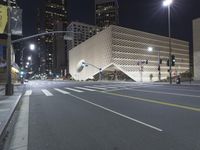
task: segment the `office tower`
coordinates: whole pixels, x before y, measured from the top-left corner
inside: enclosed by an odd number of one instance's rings
[[[109,26],[110,25],[118,25],[119,23],[119,8],[117,0],[95,0],[95,23],[97,26],[105,28]]]
[[[49,75],[51,75],[54,73],[60,73],[62,68],[60,67],[62,66],[66,66],[66,61],[62,61],[65,62],[65,64],[62,64],[57,57],[60,52],[62,56],[66,56],[66,45],[64,39],[64,38],[60,38],[59,42],[64,43],[64,44],[59,45],[57,39],[61,36],[63,37],[63,34],[53,34],[49,35],[43,36],[37,39],[39,46],[40,51],[39,53],[40,63],[38,69],[39,73],[45,73]],[[55,31],[62,31],[66,30],[67,24],[67,12],[65,8],[65,1],[63,0],[45,0],[42,8],[38,9],[38,21],[37,27],[38,33],[48,32]]]
[[[100,27],[99,29],[99,27],[87,24],[78,22],[72,22],[68,25],[67,30],[68,31],[72,31],[71,36],[73,37],[72,40],[68,41],[67,42],[67,49],[69,50],[85,41],[93,36],[98,33],[101,29]]]

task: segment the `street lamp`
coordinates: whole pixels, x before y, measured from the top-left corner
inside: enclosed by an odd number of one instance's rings
[[[173,0],[165,0],[163,1],[163,5],[164,7],[168,7],[168,29],[169,43],[169,74],[170,78],[169,76],[170,82],[171,85],[172,83],[172,75],[171,70],[172,66],[171,59],[171,54],[172,50],[171,45],[171,24],[170,20],[171,22],[170,18],[171,14],[170,9],[170,7],[173,2]]]
[[[27,58],[30,62],[32,59],[32,57],[30,56]]]
[[[151,52],[153,51],[153,48],[152,47],[148,47],[148,51]]]
[[[173,0],[164,0],[163,3],[164,8],[165,7],[170,6],[173,2]]]
[[[21,65],[23,69],[24,54],[24,50],[27,48],[25,46],[21,51]],[[35,50],[35,44],[30,44],[29,47],[30,50],[33,51]]]
[[[30,44],[29,46],[30,50],[34,51],[35,49],[35,44]]]
[[[161,62],[160,55],[160,50],[157,50],[158,54],[158,79],[160,82],[161,78],[161,70],[160,66]],[[153,52],[155,49],[152,47],[148,47],[147,51],[148,49],[148,52]]]
[[[84,68],[90,66],[99,70],[99,80],[102,80],[102,68],[100,68],[92,64],[85,62],[85,60],[80,60],[78,64],[77,65],[77,72],[81,72]]]

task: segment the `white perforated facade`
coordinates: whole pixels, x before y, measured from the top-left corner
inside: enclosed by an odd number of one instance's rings
[[[193,46],[194,62],[194,80],[200,80],[200,18],[193,20]]]
[[[79,73],[76,70],[78,62],[83,59],[87,62],[101,68],[105,71],[109,68],[114,66],[117,70],[122,72],[131,78],[136,81],[141,81],[141,79],[146,82],[150,81],[150,74],[154,75],[152,79],[154,81],[158,80],[158,51],[160,51],[160,58],[163,60],[161,66],[161,79],[166,79],[169,75],[168,71],[169,67],[165,64],[169,56],[169,47],[168,38],[161,36],[121,27],[112,25],[111,26],[74,48],[69,52],[69,69],[70,73],[75,79],[80,80],[85,80],[92,77],[98,73],[98,70],[89,66]],[[185,72],[189,70],[189,43],[184,41],[173,39],[172,42],[172,54],[176,56],[176,65],[172,69],[172,74],[175,75]],[[149,63],[143,65],[143,71],[141,74],[140,67],[142,67],[137,65],[138,61],[143,61],[147,59]],[[149,47],[154,47],[154,52],[148,52],[147,49]]]

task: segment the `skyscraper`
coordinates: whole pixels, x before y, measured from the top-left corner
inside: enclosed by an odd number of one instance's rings
[[[64,39],[65,38],[60,38],[59,42],[63,43],[65,44],[61,44],[61,45],[57,43],[58,41],[58,37],[56,36],[64,36],[62,35],[46,35],[48,36],[39,37],[37,40],[39,45],[40,51],[39,55],[40,57],[39,63],[40,62],[38,70],[41,73],[45,73],[50,74],[60,72],[57,70],[61,70],[60,66],[66,66],[66,64],[61,64],[57,58],[58,53],[63,53],[62,56],[66,56],[66,45]],[[42,8],[38,9],[38,25],[37,27],[38,33],[56,31],[61,31],[66,30],[67,24],[67,12],[65,8],[65,0],[45,0]],[[67,61],[62,61],[62,63],[63,63]],[[58,45],[59,45],[59,49],[58,46]]]
[[[109,26],[110,25],[118,25],[119,23],[119,8],[117,0],[95,0],[95,23],[97,26],[105,28]]]
[[[10,0],[10,3],[12,7],[17,7],[17,5],[16,0]],[[0,4],[7,5],[7,0],[0,0]]]
[[[72,22],[68,25],[67,30],[68,31],[72,31],[73,39],[74,40],[67,41],[67,49],[69,50],[80,44],[93,36],[99,32],[102,29],[96,26],[91,25],[79,22]]]

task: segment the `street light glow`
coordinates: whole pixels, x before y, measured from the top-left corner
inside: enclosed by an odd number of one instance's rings
[[[31,63],[28,62],[25,64],[29,65]]]
[[[173,2],[173,0],[164,0],[163,3],[164,8],[165,7],[170,6]]]
[[[30,50],[35,50],[35,44],[30,44],[29,48],[30,46]]]
[[[152,47],[148,47],[148,51],[151,52],[153,51],[153,48]]]
[[[29,61],[32,59],[30,55],[28,58]]]

